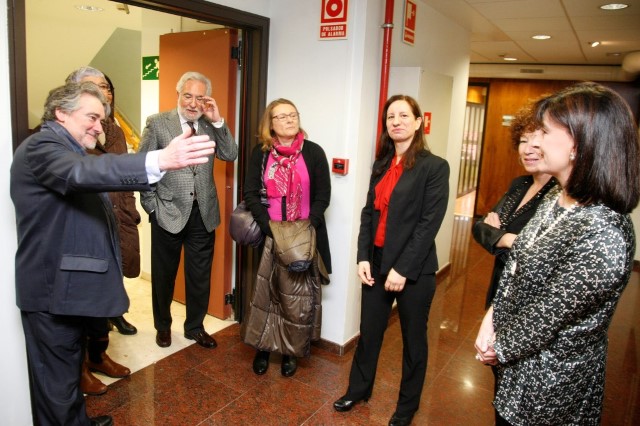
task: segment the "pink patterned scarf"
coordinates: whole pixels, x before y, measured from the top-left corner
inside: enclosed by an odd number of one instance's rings
[[[301,179],[296,168],[296,163],[298,160],[303,146],[304,136],[302,132],[299,132],[290,146],[283,146],[276,137],[273,140],[273,147],[270,152],[275,161],[268,172],[267,178],[265,182],[268,197],[286,197],[286,221],[296,221],[301,215],[301,208],[302,192]]]

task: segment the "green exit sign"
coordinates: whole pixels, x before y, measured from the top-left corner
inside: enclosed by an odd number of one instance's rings
[[[147,57],[142,57],[142,80],[159,80],[159,56],[149,56]]]

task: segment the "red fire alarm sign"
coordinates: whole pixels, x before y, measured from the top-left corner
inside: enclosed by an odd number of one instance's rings
[[[348,0],[322,0],[322,6],[320,20],[320,40],[343,39],[347,39]]]
[[[415,2],[410,0],[406,0],[405,3],[404,19],[403,28],[403,42],[408,43],[406,44],[414,45],[416,28],[416,21],[417,7]]]

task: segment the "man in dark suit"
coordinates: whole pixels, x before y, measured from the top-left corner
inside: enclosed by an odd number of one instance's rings
[[[115,191],[148,190],[167,171],[201,164],[213,153],[215,144],[206,137],[189,137],[186,133],[179,136],[165,149],[142,154],[90,156],[84,150],[94,148],[98,137],[102,132],[101,120],[108,114],[109,107],[103,94],[94,83],[74,83],[52,90],[47,99],[40,132],[28,137],[16,150],[11,168],[10,193],[15,207],[18,239],[15,279],[17,304],[21,312],[27,352],[34,425],[108,425],[113,422],[108,415],[90,419],[86,415],[84,397],[79,387],[85,317],[113,317],[121,315],[128,309],[129,301],[123,284],[119,242],[115,218],[106,192]]]
[[[214,155],[210,155],[209,162],[191,168],[166,173],[152,192],[141,192],[141,205],[150,216],[152,245],[151,252],[152,298],[156,343],[161,347],[171,346],[171,329],[172,319],[170,310],[182,247],[184,246],[186,309],[184,336],[207,348],[217,347],[215,340],[205,331],[203,323],[209,302],[211,269],[216,229],[220,222],[219,206],[213,174]],[[237,146],[211,94],[211,81],[198,72],[186,72],[179,80],[176,87],[178,105],[176,109],[149,117],[141,140],[140,151],[152,150],[164,147],[177,135],[189,130],[199,135],[207,135],[216,142],[216,156],[223,161],[234,161],[237,156]]]

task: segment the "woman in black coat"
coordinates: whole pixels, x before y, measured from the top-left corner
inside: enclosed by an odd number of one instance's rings
[[[435,274],[438,269],[435,240],[447,208],[449,189],[449,166],[445,160],[433,154],[427,149],[423,134],[422,113],[416,101],[409,96],[395,95],[387,101],[383,109],[380,147],[373,168],[366,204],[362,211],[358,243],[358,274],[363,283],[362,290],[360,336],[353,360],[347,393],[333,404],[336,411],[350,411],[358,401],[369,399],[372,393],[379,354],[393,303],[397,301],[403,340],[403,366],[399,397],[390,425],[409,425],[418,408],[426,372],[428,352],[427,341],[427,322],[430,306],[435,290]]]
[[[535,148],[534,140],[542,135],[538,125],[535,121],[531,106],[527,106],[518,112],[511,124],[511,140],[513,146],[518,152],[520,162],[528,174],[516,178],[512,181],[508,190],[489,213],[481,220],[475,223],[472,231],[475,240],[490,253],[495,256],[494,266],[484,309],[488,309],[496,293],[499,281],[510,249],[514,239],[529,221],[547,192],[557,184],[557,180],[547,173],[539,172],[540,158],[540,150]]]
[[[280,98],[273,101],[266,108],[259,126],[259,137],[261,144],[255,147],[251,155],[244,191],[244,199],[253,216],[265,235],[273,237],[268,221],[291,221],[308,219],[315,230],[317,251],[323,263],[327,273],[331,273],[331,260],[327,230],[325,224],[324,213],[329,205],[331,194],[331,186],[328,162],[323,149],[317,144],[306,139],[306,132],[300,127],[300,115],[295,105],[289,100]],[[258,350],[253,362],[253,372],[258,375],[266,374],[269,364],[270,351]],[[281,374],[286,377],[293,377],[297,369],[297,361],[295,356],[282,354]]]

